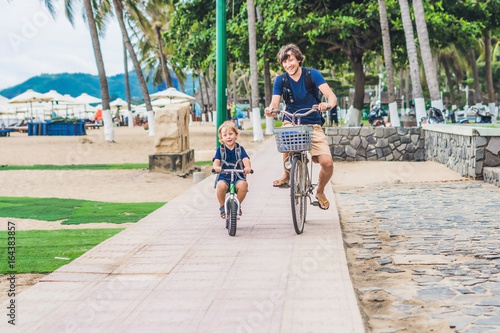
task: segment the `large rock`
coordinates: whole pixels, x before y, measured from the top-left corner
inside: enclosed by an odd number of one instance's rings
[[[189,150],[189,119],[191,107],[189,103],[176,103],[174,104],[169,104],[163,108],[155,112],[155,136],[154,141],[155,149],[155,153],[178,153]]]
[[[194,169],[194,150],[189,149],[189,120],[191,107],[189,103],[180,103],[176,104],[170,104],[163,108],[155,112],[155,136],[154,141],[155,149],[155,153],[149,156],[149,169],[151,172],[172,173],[183,175],[191,173]]]

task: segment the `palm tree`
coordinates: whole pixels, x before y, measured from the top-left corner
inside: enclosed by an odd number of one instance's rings
[[[252,97],[251,101],[253,127],[254,141],[263,141],[263,134],[260,119],[259,97],[258,80],[257,53],[256,23],[256,14],[253,0],[247,0],[248,21],[249,39],[250,74],[251,86],[251,93]]]
[[[412,21],[410,16],[410,12],[407,0],[399,0],[401,11],[403,26],[405,33],[406,46],[409,60],[411,81],[412,81],[412,93],[415,104],[417,123],[420,123],[422,118],[426,117],[425,103],[420,79],[419,67],[417,51],[414,39],[414,35]]]
[[[388,21],[385,0],[378,0],[382,38],[383,44],[386,73],[387,87],[388,87],[389,107],[390,120],[393,126],[398,127],[400,126],[399,115],[398,116],[396,97],[395,99],[394,80],[392,57],[392,54]]]
[[[270,65],[268,57],[267,52],[264,52],[262,56],[264,63],[263,69],[264,81],[265,103],[266,106],[271,103],[272,95],[272,85],[270,71]],[[272,135],[274,131],[274,117],[266,117],[266,135]],[[256,6],[257,19],[259,23],[263,23],[264,21],[262,13],[260,6]]]
[[[485,57],[485,71],[487,87],[488,99],[488,105],[491,113],[496,115],[495,106],[495,98],[493,82],[492,74],[491,61],[491,39],[490,32],[487,28],[484,32]]]
[[[95,17],[94,16],[91,0],[84,0],[85,15],[88,23],[96,62],[101,90],[101,94],[103,113],[104,130],[105,134],[105,141],[114,142],[114,131],[112,118],[110,108],[110,98],[108,84],[99,40]],[[71,0],[66,3],[66,12],[71,11]]]
[[[133,127],[133,115],[131,106],[131,102],[130,83],[128,69],[128,58],[125,43],[123,43],[123,49],[124,65],[125,87],[126,94],[126,98],[128,110],[128,127]]]
[[[141,67],[134,49],[132,45],[125,25],[123,11],[123,4],[122,0],[113,0],[114,5],[119,25],[121,30],[125,45],[130,56],[140,85],[146,108],[148,115],[149,135],[154,137],[154,116],[149,93],[146,81],[143,74]]]
[[[464,73],[468,63],[467,64],[466,56],[460,52],[455,45],[451,45],[447,47],[439,50],[437,58],[438,60],[438,65],[442,66],[445,73],[446,80],[447,84],[450,94],[449,103],[452,105],[456,105],[458,101],[456,101],[455,96],[464,78]]]
[[[104,66],[104,63],[100,46],[99,37],[97,26],[96,18],[94,15],[92,4],[90,0],[84,0],[84,11],[87,22],[89,26],[89,30],[92,42],[98,73],[101,91],[101,95],[103,112],[103,117],[105,133],[105,141],[114,142],[114,132],[110,109],[110,98],[107,79]],[[73,4],[71,0],[67,0],[65,3],[65,14],[72,25],[73,23]],[[45,5],[53,17],[55,15],[55,11],[52,0],[45,0]],[[102,17],[98,17],[99,26],[103,26]]]
[[[419,42],[422,60],[424,67],[427,83],[431,99],[431,105],[441,110],[443,109],[443,103],[441,98],[437,76],[437,72],[436,65],[433,60],[428,36],[427,25],[425,19],[425,13],[422,0],[413,0],[413,7]]]
[[[481,88],[479,76],[479,71],[478,71],[476,54],[474,48],[471,48],[468,53],[469,55],[469,59],[471,66],[472,73],[474,81],[474,90],[473,99],[471,104],[480,103],[482,102]]]
[[[171,1],[159,0],[151,0],[146,3],[144,10],[147,15],[150,19],[150,22],[139,20],[138,23],[143,33],[146,35],[147,40],[155,50],[160,62],[161,73],[165,87],[173,86],[173,82],[167,64],[167,56],[164,51],[166,51],[163,40],[162,31],[168,28],[168,24],[170,20],[170,15],[174,10]],[[147,38],[148,34],[151,38]]]

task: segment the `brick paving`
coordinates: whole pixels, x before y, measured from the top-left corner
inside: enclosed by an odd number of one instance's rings
[[[442,322],[450,328],[446,332],[474,333],[479,332],[500,332],[500,189],[494,185],[480,181],[463,181],[459,182],[380,185],[335,189],[337,203],[346,237],[346,243],[356,256],[351,265],[368,264],[374,269],[364,273],[372,277],[357,290],[363,298],[393,299],[388,309],[370,317],[370,323],[383,327],[373,332],[400,332],[390,327],[398,326],[397,321],[411,323],[424,314],[427,322]],[[410,273],[410,278],[406,278],[406,273]]]

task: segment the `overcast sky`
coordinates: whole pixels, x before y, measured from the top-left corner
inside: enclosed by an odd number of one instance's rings
[[[63,13],[63,0],[52,0],[57,5],[58,13],[55,21],[39,0],[0,0],[0,90],[19,84],[34,76],[41,74],[74,73],[84,73],[98,75],[90,37],[87,26],[81,18],[81,2],[75,1],[75,27],[71,25]],[[107,27],[105,38],[101,40],[101,49],[105,64],[106,75],[110,76],[123,73],[123,50],[118,23],[109,21]],[[129,70],[133,66],[129,64]]]

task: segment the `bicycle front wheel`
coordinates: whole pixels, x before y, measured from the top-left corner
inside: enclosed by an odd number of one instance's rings
[[[290,174],[290,191],[292,215],[292,218],[295,230],[297,234],[301,234],[303,232],[307,209],[307,194],[306,189],[307,171],[306,166],[301,159],[300,156],[294,156],[292,162],[292,166]]]
[[[230,236],[235,236],[236,232],[237,224],[238,211],[237,210],[237,205],[236,201],[232,200],[231,199],[228,203],[228,211],[227,215],[228,221],[228,232]]]

